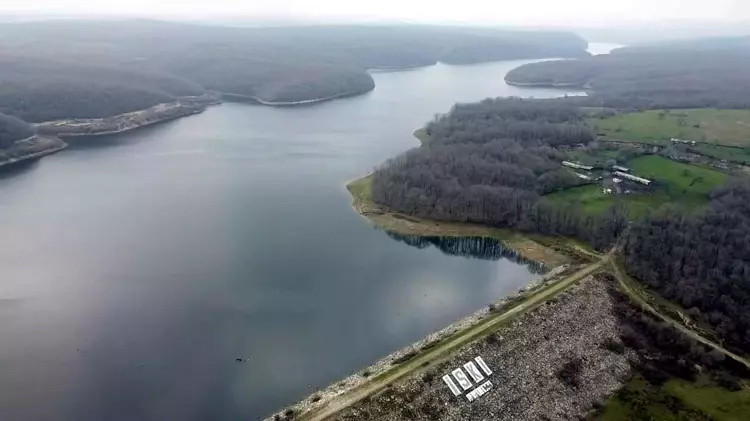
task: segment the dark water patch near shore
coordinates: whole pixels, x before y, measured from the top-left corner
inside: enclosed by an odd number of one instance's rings
[[[11,165],[0,166],[0,180],[13,177],[24,172],[31,171],[39,165],[40,159],[30,159],[17,162]]]
[[[486,260],[497,261],[505,259],[521,264],[526,265],[531,272],[537,274],[544,274],[548,269],[545,265],[522,257],[518,252],[505,246],[499,240],[486,237],[452,237],[407,235],[386,231],[387,236],[416,248],[423,249],[434,247],[447,255]]]

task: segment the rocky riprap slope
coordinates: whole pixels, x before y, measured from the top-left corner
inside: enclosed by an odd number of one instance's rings
[[[613,312],[613,301],[605,283],[590,277],[578,286],[536,310],[517,319],[486,339],[466,347],[454,356],[421,374],[393,385],[380,394],[359,403],[339,414],[336,419],[344,421],[385,420],[573,420],[584,416],[621,386],[629,376],[630,370],[627,353],[621,345],[618,334],[618,321]],[[471,403],[464,397],[455,398],[440,378],[444,375],[480,354],[494,372],[490,379],[494,386],[486,395]]]

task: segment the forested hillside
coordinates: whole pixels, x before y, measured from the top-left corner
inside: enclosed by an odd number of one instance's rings
[[[750,73],[741,69],[750,68],[750,37],[703,40],[618,49],[608,55],[601,55],[580,59],[528,64],[513,70],[506,77],[507,82],[519,84],[581,86],[590,90],[589,98],[578,100],[586,104],[619,108],[698,108],[705,107],[728,108],[750,108]]]
[[[2,114],[0,114],[0,149],[6,148],[13,144],[15,141],[27,138],[34,134],[32,127],[26,123],[13,117]]]
[[[614,208],[602,216],[585,215],[573,206],[555,206],[541,200],[541,195],[578,184],[582,181],[559,164],[566,156],[554,147],[589,142],[595,137],[583,120],[583,114],[575,107],[560,102],[516,99],[487,99],[480,103],[457,105],[449,113],[429,123],[425,129],[429,138],[426,144],[386,163],[374,173],[372,188],[374,201],[401,212],[442,220],[479,223],[489,225],[580,237],[599,247],[604,247],[615,239],[625,222],[621,212]]]
[[[626,250],[626,260],[628,271],[637,278],[687,309],[691,315],[709,324],[727,343],[746,352],[750,352],[750,185],[744,180],[713,193],[709,208],[697,216],[686,216],[678,209],[668,207],[645,221],[634,224],[628,238]]]
[[[0,111],[32,121],[77,117],[103,117],[141,109],[185,95],[196,95],[208,90],[271,103],[303,101],[360,93],[373,89],[375,83],[365,69],[429,65],[441,60],[460,63],[535,57],[580,57],[585,55],[586,42],[577,36],[566,33],[423,26],[362,26],[226,27],[145,21],[116,21],[102,22],[65,20],[59,21],[0,24],[0,48],[4,49],[0,63]]]
[[[14,115],[27,121],[36,122],[67,118],[100,118],[142,109],[183,96],[199,95],[204,92],[203,87],[174,76],[88,64],[81,64],[51,59],[30,58],[5,54],[0,59],[0,108],[0,112]]]
[[[477,33],[463,39],[449,35],[445,37],[443,44],[448,46],[447,48],[435,47],[440,52],[437,60],[445,63],[458,64],[476,63],[497,60],[527,59],[545,57],[587,57],[587,42],[571,34],[552,32],[531,32],[487,31]]]

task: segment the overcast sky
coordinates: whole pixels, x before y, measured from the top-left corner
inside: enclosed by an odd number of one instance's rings
[[[147,17],[275,19],[324,21],[339,20],[373,21],[452,22],[500,23],[518,25],[600,25],[661,20],[679,20],[708,21],[725,20],[736,21],[750,19],[750,0],[516,0],[512,1],[494,0],[291,0],[0,0],[0,12],[58,14],[133,15]]]

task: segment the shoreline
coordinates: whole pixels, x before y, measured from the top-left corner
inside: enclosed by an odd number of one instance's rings
[[[567,88],[586,89],[586,83],[569,82],[565,83],[545,82],[518,82],[507,79],[504,79],[506,83],[511,86],[520,87],[536,87],[559,88]]]
[[[28,146],[33,149],[28,153],[23,153],[18,156],[9,157],[0,161],[0,169],[27,161],[38,159],[42,157],[56,153],[66,149],[69,145],[60,139],[55,137],[41,136],[35,135],[28,138],[17,141],[14,146],[22,148]],[[37,142],[44,142],[48,143],[44,149],[36,150],[35,147]],[[0,155],[8,152],[5,152],[14,148],[10,148],[5,150],[0,150]],[[27,145],[30,143],[34,143],[34,145]]]
[[[374,86],[366,91],[349,91],[329,96],[297,101],[269,101],[261,99],[256,96],[250,95],[231,93],[220,92],[219,95],[225,100],[231,102],[250,102],[255,104],[273,107],[291,107],[316,104],[333,100],[361,95],[363,95],[374,90]]]
[[[422,218],[404,214],[387,209],[371,201],[371,174],[363,177],[347,182],[345,186],[352,198],[351,208],[370,223],[378,228],[404,235],[412,235],[424,237],[478,237],[491,238],[499,241],[507,248],[515,252],[524,260],[538,263],[547,268],[557,267],[570,262],[572,258],[583,254],[591,257],[574,246],[571,252],[571,245],[564,240],[536,235],[529,235],[508,229],[489,227],[477,224],[439,221]]]
[[[276,107],[288,107],[315,104],[348,97],[362,95],[372,91],[377,87],[373,82],[372,88],[362,91],[349,91],[329,96],[295,101],[271,101],[261,99],[254,95],[224,92],[217,92],[220,96],[228,101],[232,101],[232,97],[238,102],[250,102],[261,105]],[[370,73],[385,73],[403,71],[408,71],[420,68],[424,68],[444,64],[454,66],[468,66],[480,64],[497,63],[501,62],[525,60],[541,60],[548,59],[555,60],[555,57],[539,57],[536,58],[486,60],[464,63],[453,63],[438,61],[431,63],[400,66],[378,66],[365,68],[365,72]],[[534,83],[510,82],[506,80],[509,85],[521,87],[545,87],[568,88],[585,88],[585,84],[571,83],[554,84],[544,83]]]
[[[365,70],[369,73],[384,73],[402,71],[406,71],[420,68],[424,67],[435,66],[438,62],[433,63],[425,64],[418,64],[402,66],[383,66],[369,67]]]
[[[192,115],[198,114],[206,110],[208,106],[220,104],[217,98],[211,95],[207,95],[199,97],[189,97],[181,98],[169,103],[163,103],[144,109],[108,117],[98,118],[65,119],[48,121],[33,124],[40,134],[62,137],[97,136],[122,133]]]

